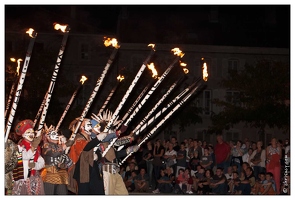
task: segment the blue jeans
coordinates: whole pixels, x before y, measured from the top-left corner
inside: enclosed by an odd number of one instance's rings
[[[228,185],[225,183],[223,183],[218,185],[214,188],[212,188],[212,192],[215,194],[227,194],[228,188],[227,189]]]
[[[222,162],[216,165],[218,169],[218,167],[219,167],[223,168],[223,172],[224,174],[227,173],[227,169],[230,165],[230,161],[225,161],[223,162]]]

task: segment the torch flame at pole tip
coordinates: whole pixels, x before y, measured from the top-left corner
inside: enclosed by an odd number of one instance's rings
[[[18,59],[17,62],[18,64],[16,72],[17,72],[17,76],[19,76],[20,62],[24,60],[20,59]]]
[[[151,46],[154,51],[155,45],[155,44],[150,44],[147,46]]]
[[[208,80],[208,74],[207,69],[207,65],[205,62],[203,65],[203,80],[206,81]]]
[[[88,78],[85,76],[83,74],[79,82],[83,83],[82,84],[83,86],[84,83]]]
[[[119,75],[118,74],[117,80],[120,82],[124,80],[124,76],[122,75],[123,76]]]
[[[112,39],[104,37],[105,38],[104,43],[105,46],[107,47],[111,45],[116,48],[118,49],[120,46],[119,47],[117,39],[113,38]]]
[[[63,32],[68,32],[67,27],[69,26],[67,25],[61,25],[57,23],[54,23],[53,25],[55,30],[59,30],[59,29]]]
[[[150,63],[152,64],[147,64],[148,68],[152,71],[152,76],[153,78],[157,78],[158,76],[158,74],[155,68],[154,63]]]
[[[185,54],[178,48],[177,47],[171,50],[172,51],[174,52],[174,55],[176,55],[182,58]]]
[[[37,36],[37,33],[33,31],[35,30],[31,28],[30,28],[25,32],[29,34],[29,36],[33,38]],[[32,34],[35,33],[34,35]]]

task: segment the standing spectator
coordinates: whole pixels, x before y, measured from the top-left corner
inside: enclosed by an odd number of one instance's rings
[[[247,153],[244,154],[242,158],[243,162],[245,162],[249,163],[250,167],[251,166],[254,164],[252,163],[250,158],[253,153],[253,149],[251,148],[249,148]]]
[[[224,174],[223,173],[223,168],[219,167],[216,169],[216,173],[213,177],[212,183],[210,185],[212,189],[212,193],[215,194],[227,194],[227,186],[228,188],[227,180]]]
[[[163,158],[165,159],[166,167],[169,166],[167,167],[172,167],[174,172],[175,170],[176,172],[176,159],[177,153],[173,148],[173,144],[171,143],[169,143],[168,149],[164,154]]]
[[[277,144],[277,140],[276,138],[272,138],[271,143],[271,145],[266,148],[266,159],[267,157],[266,166],[266,170],[267,172],[271,172],[273,174],[273,178],[275,181],[277,191],[279,194],[280,188],[281,170],[281,166],[280,162],[281,156],[281,149]]]
[[[149,177],[146,173],[145,168],[141,168],[139,173],[134,179],[135,188],[135,192],[147,192],[147,191],[149,187]]]
[[[241,148],[242,144],[242,143],[239,139],[236,144],[231,150],[231,165],[236,164],[238,167],[238,171],[239,173],[241,169],[241,165],[243,161],[242,158],[243,154],[244,156],[244,150]]]
[[[203,143],[202,140],[198,140],[198,151],[200,151],[201,151],[201,152],[200,156],[202,156],[204,153]],[[199,153],[200,153],[200,152],[199,152]]]
[[[215,171],[214,167],[216,164],[215,159],[216,161],[215,157],[214,148],[213,150],[213,145],[211,144],[208,145],[209,151],[209,155],[211,156],[213,163],[211,164],[211,168],[214,172]]]
[[[204,149],[204,154],[202,157],[201,155],[200,164],[205,170],[207,169],[211,169],[212,162],[213,164],[212,158],[209,154],[209,149],[210,148],[206,147]]]
[[[181,168],[185,169],[186,167],[186,157],[187,153],[185,149],[185,144],[183,141],[180,146],[180,150],[177,152],[176,161],[176,171],[177,171]]]
[[[216,163],[217,167],[221,168],[225,170],[227,170],[227,168],[230,164],[230,159],[229,161],[230,155],[230,147],[223,139],[222,135],[220,134],[218,134],[217,137],[217,143],[214,150]],[[226,171],[223,172],[226,173]]]
[[[250,159],[254,171],[254,175],[256,179],[258,179],[258,175],[263,172],[265,172],[265,155],[265,151],[266,150],[262,149],[262,145],[263,145],[262,141],[258,141],[257,144],[257,149],[251,154]]]
[[[254,152],[257,148],[257,143],[253,141],[252,142],[251,147]]]
[[[155,184],[153,183],[155,182],[153,172],[153,164],[152,164],[154,156],[153,155],[153,144],[151,140],[150,139],[147,143],[147,150],[144,155],[143,158],[146,162],[147,175],[148,174],[150,178],[150,185],[151,189]]]
[[[162,166],[163,166],[162,161],[161,159],[164,154],[165,149],[164,148],[161,144],[161,142],[158,138],[155,143],[154,149],[153,150],[153,154],[154,158],[153,161],[154,177],[155,180],[158,180],[160,175],[160,170]]]
[[[190,150],[193,146],[193,142],[192,138],[189,138],[188,143],[188,145],[185,150],[186,150],[187,154],[186,155],[186,167],[189,167],[189,162],[191,158],[190,154]]]
[[[171,137],[170,142],[171,144],[172,142],[173,148],[176,152],[180,150],[180,145],[179,147],[177,139],[174,135],[173,137]]]

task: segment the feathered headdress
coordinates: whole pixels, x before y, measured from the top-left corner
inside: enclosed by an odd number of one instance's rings
[[[95,115],[93,112],[91,118],[96,121],[96,122],[100,124],[102,130],[101,133],[105,128],[108,123],[109,123],[112,118],[113,114],[111,111],[107,110],[103,112],[98,115]],[[116,129],[114,128],[123,120],[118,120],[118,116],[119,117],[118,115],[113,122],[110,128],[110,130]]]

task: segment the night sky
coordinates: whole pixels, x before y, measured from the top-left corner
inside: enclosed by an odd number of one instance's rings
[[[79,23],[94,28],[86,33],[99,34],[117,33],[119,15],[125,17],[121,22],[125,27],[120,30],[124,41],[124,33],[126,42],[140,42],[145,43],[150,41],[132,40],[128,37],[131,32],[141,34],[142,29],[153,30],[144,26],[146,22],[152,23],[156,31],[149,33],[145,31],[148,36],[155,33],[159,35],[153,38],[157,43],[169,43],[169,41],[163,42],[162,38],[169,32],[172,34],[177,34],[182,36],[186,34],[197,34],[200,41],[191,44],[218,45],[257,46],[290,48],[290,5],[275,5],[275,11],[269,7],[274,5],[218,5],[218,23],[209,23],[208,19],[211,12],[210,5],[74,5],[77,7],[76,14],[76,19]],[[5,20],[7,24],[16,21],[21,21],[20,24],[27,27],[30,26],[36,27],[40,14],[35,13],[47,13],[52,21],[64,20],[69,19],[71,12],[70,5],[41,5],[5,5]],[[276,20],[275,25],[271,24],[271,20]],[[127,10],[125,16],[123,10]],[[175,19],[181,22],[177,24]],[[182,43],[189,43],[187,40]],[[272,16],[275,12],[275,17]]]

